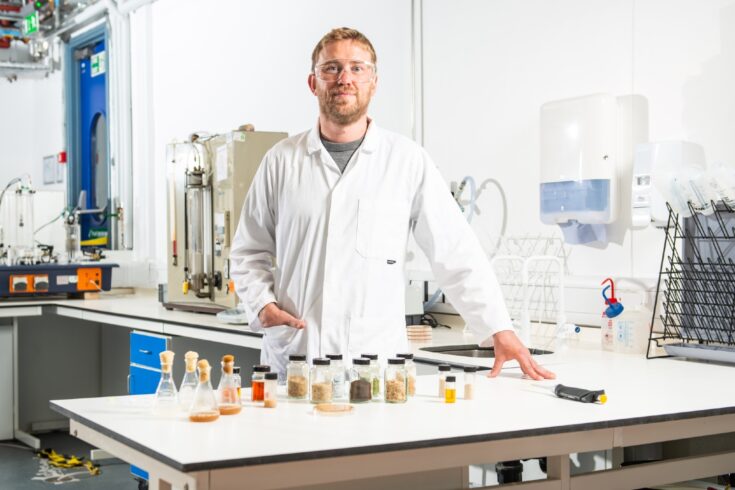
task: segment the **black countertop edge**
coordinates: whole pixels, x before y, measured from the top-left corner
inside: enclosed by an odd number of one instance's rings
[[[235,330],[206,325],[199,325],[192,323],[187,323],[178,321],[164,320],[122,313],[114,313],[86,308],[77,305],[69,304],[60,305],[49,301],[54,300],[39,300],[32,305],[28,304],[18,305],[9,304],[6,306],[0,306],[0,308],[27,307],[33,307],[40,306],[46,308],[68,308],[87,312],[132,319],[159,322],[170,325],[179,326],[202,329],[237,335],[243,335],[258,338],[262,338],[263,334],[255,332]],[[205,315],[205,313],[186,312],[188,313]]]
[[[461,368],[470,367],[477,368],[478,371],[488,371],[492,369],[492,366],[483,366],[475,364],[469,364],[453,361],[440,360],[433,358],[422,357],[414,355],[413,361],[423,364],[427,364],[437,366],[444,364],[447,364],[455,368]],[[513,367],[507,367],[506,369],[513,369]],[[495,358],[483,358],[488,360]],[[434,354],[442,354],[438,352]]]
[[[304,461],[335,457],[368,454],[401,450],[418,449],[502,440],[517,439],[519,438],[631,426],[649,423],[666,422],[735,413],[735,406],[703,410],[615,420],[554,427],[457,437],[338,449],[238,459],[221,460],[197,463],[181,463],[78,415],[50,402],[51,409],[67,417],[83,424],[156,460],[179,471],[187,472],[300,461]]]

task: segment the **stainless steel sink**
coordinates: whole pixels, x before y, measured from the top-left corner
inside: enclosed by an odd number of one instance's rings
[[[483,358],[494,358],[494,347],[481,347],[476,344],[469,344],[467,345],[456,345],[420,348],[420,350],[436,353],[466,357]],[[552,351],[531,348],[529,352],[533,355],[551,354]]]

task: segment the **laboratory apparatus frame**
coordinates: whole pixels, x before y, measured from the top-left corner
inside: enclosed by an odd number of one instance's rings
[[[733,248],[735,244],[735,211],[723,202],[711,202],[713,213],[708,216],[698,213],[689,202],[691,217],[683,219],[667,204],[669,214],[667,223],[652,321],[654,326],[661,295],[660,316],[663,331],[650,330],[647,358],[663,357],[653,346],[663,347],[666,354],[717,361],[735,363],[735,266]]]

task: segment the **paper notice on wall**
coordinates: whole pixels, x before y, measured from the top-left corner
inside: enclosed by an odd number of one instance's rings
[[[217,148],[216,159],[216,181],[220,181],[224,180],[228,178],[228,162],[227,147],[228,146],[224,145]]]

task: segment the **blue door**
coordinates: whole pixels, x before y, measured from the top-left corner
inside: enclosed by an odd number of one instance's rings
[[[80,131],[80,188],[86,195],[84,204],[87,209],[104,209],[100,214],[82,214],[82,246],[92,246],[102,248],[110,248],[110,170],[108,144],[107,97],[107,69],[105,41],[100,40],[92,43],[82,50],[76,51],[85,53],[84,57],[78,60],[79,79]]]

